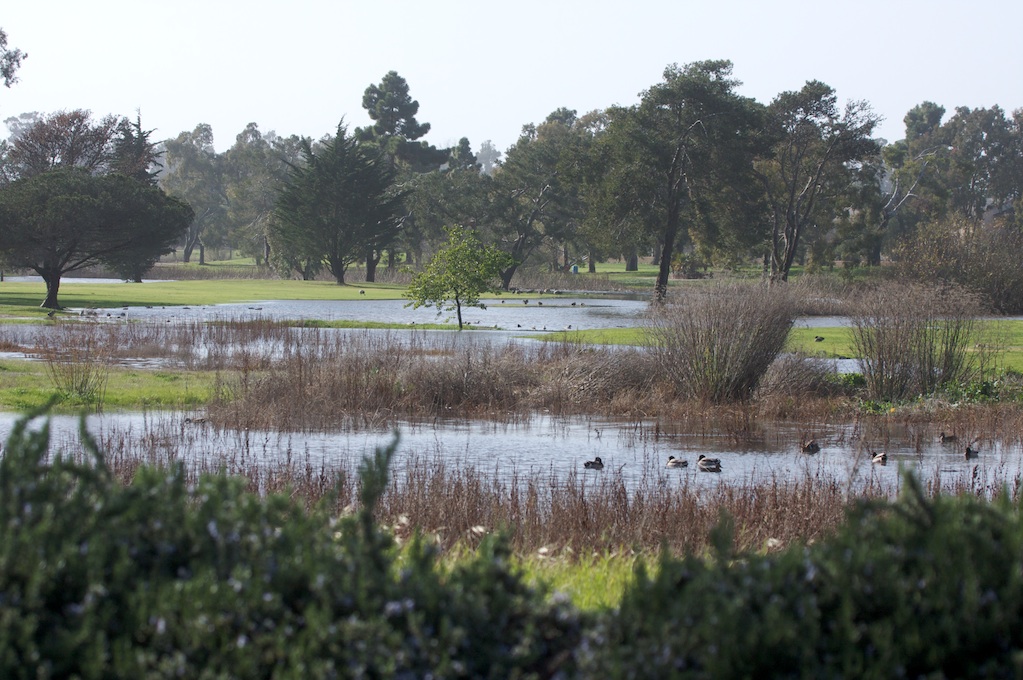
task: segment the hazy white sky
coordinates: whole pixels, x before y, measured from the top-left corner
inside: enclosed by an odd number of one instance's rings
[[[793,0],[512,0],[290,0],[286,2],[223,0],[10,0],[0,12],[0,26],[8,33],[8,45],[28,53],[12,89],[0,88],[0,120],[26,112],[84,108],[96,114],[141,115],[143,127],[162,140],[206,122],[212,126],[218,150],[225,150],[248,122],[257,122],[261,130],[318,137],[333,131],[342,117],[353,128],[371,123],[360,104],[364,89],[394,69],[409,82],[411,96],[420,102],[419,121],[433,125],[427,141],[446,147],[467,136],[475,151],[488,138],[501,152],[515,141],[524,123],[539,122],[558,106],[585,111],[638,102],[639,92],[660,81],[665,65],[708,59],[731,59],[743,94],[767,104],[779,92],[797,89],[813,78],[835,87],[840,101],[867,100],[884,119],[878,134],[891,141],[904,137],[903,115],[925,99],[944,106],[949,116],[956,106],[1023,108],[1023,48],[1012,36],[1023,23],[1023,4],[1004,0],[869,0],[812,3]]]

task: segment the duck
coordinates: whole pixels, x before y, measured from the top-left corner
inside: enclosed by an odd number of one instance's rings
[[[823,336],[817,335],[814,337],[814,341],[817,342],[823,342],[825,338]]]
[[[684,468],[688,467],[688,461],[673,456],[669,456],[667,461],[666,468]]]
[[[814,438],[810,442],[806,443],[801,446],[801,452],[809,454],[814,454],[818,453],[821,449],[820,445],[816,441]]]
[[[942,443],[953,443],[957,441],[957,436],[953,434],[946,434],[943,430],[939,436],[939,441]]]
[[[965,459],[971,459],[979,457],[979,449],[974,449],[968,444],[965,449]]]
[[[593,461],[584,461],[584,468],[588,469],[601,470],[603,469],[604,465],[600,457],[598,456]]]
[[[704,454],[699,454],[697,461],[697,466],[700,471],[711,472],[721,472],[721,463],[720,459],[714,458],[714,459],[706,457]]]
[[[882,452],[878,453],[871,450],[872,462],[873,464],[882,465],[887,465],[887,452]]]

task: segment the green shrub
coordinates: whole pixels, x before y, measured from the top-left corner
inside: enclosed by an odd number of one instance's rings
[[[788,677],[822,678],[967,677],[1020,677],[1023,667],[1023,525],[1019,507],[1003,496],[993,502],[973,497],[928,499],[913,478],[907,477],[905,494],[896,504],[866,503],[856,507],[837,537],[809,547],[795,546],[774,554],[738,557],[730,553],[726,521],[713,560],[663,558],[655,576],[641,574],[616,611],[582,643],[581,672],[590,676],[651,678]]]
[[[0,461],[0,678],[82,677],[87,678],[196,677],[266,678],[283,677],[530,677],[570,670],[571,652],[580,636],[581,622],[572,609],[549,600],[543,590],[530,588],[510,565],[507,547],[499,538],[486,543],[477,556],[452,570],[438,569],[433,551],[417,539],[397,564],[394,542],[375,524],[372,509],[387,483],[386,468],[398,440],[363,464],[361,511],[337,520],[320,507],[308,513],[284,495],[261,497],[244,491],[244,481],[223,475],[209,476],[190,489],[180,468],[168,472],[142,468],[128,487],[114,481],[96,445],[82,427],[82,438],[93,459],[79,463],[60,456],[48,461],[49,425],[33,431],[27,418],[15,426]]]

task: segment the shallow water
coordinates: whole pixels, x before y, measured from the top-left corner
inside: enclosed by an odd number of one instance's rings
[[[599,419],[534,417],[525,422],[506,424],[478,421],[438,421],[432,424],[399,425],[400,441],[394,467],[399,471],[407,466],[443,464],[454,470],[470,467],[502,484],[538,475],[556,485],[575,473],[596,484],[608,476],[619,476],[629,492],[655,484],[709,486],[721,484],[749,485],[817,479],[830,481],[852,490],[870,482],[895,494],[901,485],[900,468],[910,468],[926,480],[950,488],[965,484],[990,492],[988,487],[1010,482],[1021,474],[1021,447],[981,441],[981,457],[967,462],[958,446],[938,444],[936,432],[893,427],[884,432],[865,433],[851,426],[813,433],[822,446],[820,453],[811,456],[798,451],[802,431],[798,425],[767,426],[740,436],[723,430],[666,434],[655,422],[617,422]],[[188,414],[176,412],[141,412],[90,415],[86,424],[105,450],[135,451],[142,459],[161,460],[171,457],[238,471],[253,465],[289,463],[303,467],[352,469],[361,458],[391,441],[393,431],[368,429],[331,432],[291,433],[224,430],[185,421]],[[76,416],[51,417],[52,451],[79,452]],[[699,454],[722,459],[721,474],[697,472],[695,463]],[[884,467],[871,464],[867,450],[887,450],[890,462]],[[17,416],[0,413],[0,434],[5,441]],[[689,468],[678,470],[664,468],[669,454],[689,461]],[[603,471],[583,470],[583,462],[599,455],[606,466]]]

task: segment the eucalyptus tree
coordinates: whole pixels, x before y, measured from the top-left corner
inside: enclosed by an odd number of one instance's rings
[[[1013,161],[1013,123],[998,105],[989,108],[971,109],[967,107],[957,107],[954,114],[941,128],[942,141],[948,144],[948,152],[939,165],[940,179],[948,190],[948,207],[951,212],[975,219],[982,219],[990,210],[999,211],[1011,205],[1019,193],[1021,181],[1017,173],[1018,168]]]
[[[879,119],[866,102],[850,102],[840,111],[834,90],[823,82],[809,80],[801,90],[780,93],[768,107],[768,133],[772,143],[771,150],[757,161],[755,168],[771,212],[770,263],[770,281],[785,281],[799,251],[801,240],[809,230],[823,224],[830,224],[846,205],[836,204],[835,199],[847,196],[855,169],[863,162],[879,153],[879,143],[871,137]]]
[[[504,162],[494,174],[494,218],[490,225],[492,236],[511,257],[509,264],[502,273],[502,285],[507,290],[516,271],[537,249],[546,244],[560,244],[570,238],[582,215],[582,203],[580,197],[581,175],[576,166],[584,154],[578,149],[582,139],[573,127],[576,121],[574,110],[558,109],[539,126],[526,125],[516,143],[509,148]]]
[[[256,123],[250,123],[236,137],[235,144],[224,153],[225,192],[227,199],[227,217],[232,226],[233,242],[244,253],[255,257],[257,263],[261,261],[269,262],[268,224],[273,212],[279,190],[287,178],[290,166],[301,162],[301,139],[297,136],[281,137],[272,131],[263,135]]]
[[[744,182],[754,153],[759,120],[756,103],[735,93],[740,82],[732,77],[732,62],[725,60],[694,62],[685,66],[671,65],[664,70],[663,81],[642,93],[640,104],[629,108],[616,107],[608,110],[609,121],[606,133],[602,135],[597,152],[603,154],[607,169],[597,193],[606,199],[592,201],[600,210],[599,218],[612,229],[642,230],[660,243],[659,270],[655,285],[655,299],[662,300],[666,295],[674,250],[688,242],[691,227],[701,219],[699,204],[720,190],[721,183]]]
[[[339,284],[344,284],[347,268],[370,251],[378,250],[395,242],[405,219],[404,192],[394,186],[395,170],[371,146],[358,143],[341,123],[334,136],[326,139],[315,150],[309,140],[301,141],[302,163],[291,165],[288,177],[275,203],[274,219],[270,224],[270,245],[284,254],[293,253],[317,256]]]
[[[163,157],[164,169],[160,176],[159,185],[170,194],[188,202],[194,210],[194,218],[183,238],[182,260],[189,263],[194,249],[199,248],[199,264],[205,264],[205,250],[207,243],[207,236],[219,229],[221,233],[227,226],[228,199],[223,168],[224,158],[215,151],[213,131],[209,124],[201,123],[193,131],[180,133],[176,138],[167,140],[163,144]]]

